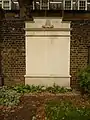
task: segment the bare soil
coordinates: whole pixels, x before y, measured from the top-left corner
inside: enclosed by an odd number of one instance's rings
[[[21,97],[20,101],[21,101],[19,105],[14,107],[12,107],[0,106],[0,120],[45,120],[45,103],[49,100],[58,100],[56,101],[68,100],[72,102],[75,106],[83,106],[81,107],[85,106],[90,107],[90,101],[88,97],[87,96],[83,96],[83,98],[81,95],[69,94],[61,94],[55,95],[57,94],[42,93],[38,93],[40,94],[27,94]],[[34,119],[35,118],[37,119]]]

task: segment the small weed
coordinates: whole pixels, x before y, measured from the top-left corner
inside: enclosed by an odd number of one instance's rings
[[[72,103],[71,103],[68,101],[63,101],[59,102],[53,101],[49,101],[46,105],[45,110],[46,116],[46,120],[90,120],[90,108],[78,108],[73,106]]]

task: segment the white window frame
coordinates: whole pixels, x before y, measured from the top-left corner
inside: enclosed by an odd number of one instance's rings
[[[48,0],[48,11],[50,7],[50,0]]]
[[[87,10],[87,0],[78,0],[78,10],[80,10],[80,1],[85,1],[85,10]]]
[[[35,2],[33,0],[33,10],[35,10]]]
[[[3,0],[2,4],[2,8],[5,9],[4,6],[4,1],[9,1],[9,9],[7,10],[11,10],[11,0]]]
[[[69,10],[72,10],[73,6],[73,0],[64,0],[63,4],[64,10],[68,10],[66,9],[65,8],[65,2],[67,1],[71,1],[71,9]]]

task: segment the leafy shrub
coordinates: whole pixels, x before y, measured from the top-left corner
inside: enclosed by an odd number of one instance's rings
[[[37,85],[39,86],[30,85],[32,86],[28,85],[19,85],[14,87],[13,90],[17,91],[19,93],[29,93],[38,92],[36,93],[40,92],[44,92],[57,93],[64,93],[72,90],[70,89],[69,89],[62,87],[59,86],[54,84],[52,87],[48,87]]]
[[[12,89],[18,92],[19,93],[30,93],[31,91],[31,93],[35,92],[39,92],[43,91],[42,87],[43,89],[43,86],[38,86],[30,85],[32,86],[28,85],[20,85],[16,86]]]
[[[73,104],[67,101],[58,102],[54,101],[49,101],[46,105],[45,110],[46,116],[46,120],[90,120],[90,108],[77,108],[72,105]]]
[[[52,87],[46,87],[46,91],[53,93],[61,93],[70,92],[72,90],[70,89],[69,89],[62,87],[59,86],[54,84]]]
[[[18,93],[14,90],[8,88],[8,87],[4,87],[0,89],[0,105],[4,105],[9,106],[18,105],[20,101],[21,94]]]
[[[80,70],[80,72],[78,74],[79,81],[80,85],[80,87],[84,89],[85,92],[90,92],[90,66],[89,66],[84,69]]]

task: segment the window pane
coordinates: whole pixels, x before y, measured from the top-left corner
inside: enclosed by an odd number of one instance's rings
[[[62,8],[62,0],[50,0],[50,9],[61,10]]]
[[[3,1],[3,7],[5,10],[9,10],[9,1]]]
[[[19,10],[19,3],[18,2],[14,2],[14,9]]]
[[[2,7],[2,1],[0,0],[0,7]]]
[[[79,10],[85,10],[86,8],[86,1],[79,1]]]
[[[9,7],[2,7],[6,10],[9,10]]]
[[[65,1],[65,10],[71,10],[71,0],[69,1]]]
[[[61,8],[62,10],[62,0],[36,0],[34,3],[34,8],[37,9],[44,9],[42,10],[51,9],[56,9],[54,10],[58,9],[60,10]]]
[[[40,0],[36,0],[35,2],[34,0],[34,8],[38,10],[40,9]]]
[[[41,5],[42,9],[48,9],[48,0],[42,0]]]
[[[7,7],[8,5],[9,7],[9,1],[5,1],[4,0],[3,5]]]

